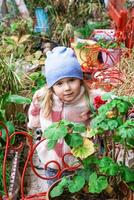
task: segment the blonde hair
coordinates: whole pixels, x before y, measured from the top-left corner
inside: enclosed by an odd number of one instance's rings
[[[53,100],[53,91],[52,87],[50,88],[46,88],[45,94],[43,102],[43,106],[44,114],[45,117],[49,117],[50,113],[52,112]],[[85,81],[81,80],[81,84],[85,89],[85,94],[89,99],[90,94],[89,93],[89,88],[86,83]]]

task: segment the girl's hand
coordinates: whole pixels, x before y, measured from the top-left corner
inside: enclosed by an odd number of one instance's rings
[[[83,120],[88,120],[90,115],[90,111],[85,111],[87,112],[82,112],[80,116]]]

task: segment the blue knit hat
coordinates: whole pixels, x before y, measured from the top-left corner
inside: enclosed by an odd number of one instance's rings
[[[47,57],[45,61],[45,75],[48,87],[49,88],[55,84],[58,81],[63,78],[74,77],[72,78],[77,78],[83,80],[83,75],[80,64],[79,63],[76,57],[74,52],[71,48],[67,48],[63,46],[58,46],[60,47],[55,47],[52,51],[48,51],[46,55],[47,55]]]

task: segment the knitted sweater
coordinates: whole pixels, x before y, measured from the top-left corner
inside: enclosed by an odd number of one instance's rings
[[[71,102],[69,103],[65,103],[61,102],[59,98],[54,94],[53,95],[53,102],[52,113],[46,118],[43,113],[43,99],[45,95],[45,88],[43,88],[39,90],[34,94],[32,103],[31,103],[28,114],[29,119],[28,126],[28,127],[32,129],[35,128],[41,128],[43,132],[45,131],[47,127],[53,123],[63,119],[73,122],[80,123],[84,123],[85,125],[89,125],[90,119],[90,107],[85,96],[85,90],[83,86],[81,86],[80,94]],[[57,144],[55,148],[56,149],[48,150],[47,147],[47,140],[45,140],[38,145],[37,148],[37,152],[40,159],[43,164],[45,164],[50,161],[53,160],[57,161],[63,169],[64,165],[62,162],[62,157],[65,153],[69,153],[70,149],[63,139],[60,139]],[[90,91],[90,102],[93,102],[94,97],[99,96],[103,94],[102,90],[99,89]],[[71,164],[75,159],[71,157],[72,158],[68,157],[67,159],[66,157],[66,163]],[[51,163],[48,167],[57,168],[55,164]]]

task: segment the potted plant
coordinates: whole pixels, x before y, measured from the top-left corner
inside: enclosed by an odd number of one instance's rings
[[[50,191],[48,199],[54,198],[63,194],[64,189],[68,191],[66,199],[70,193],[75,194],[80,194],[80,192],[86,191],[87,197],[75,198],[78,199],[88,199],[88,198],[96,200],[97,199],[132,199],[132,195],[134,190],[134,169],[132,169],[127,160],[128,151],[129,152],[134,150],[134,121],[128,117],[129,110],[131,109],[134,103],[134,98],[125,96],[123,97],[118,97],[114,96],[110,93],[108,93],[103,96],[103,102],[106,101],[108,102],[101,106],[100,97],[95,98],[94,105],[98,108],[94,114],[89,128],[87,129],[84,125],[80,124],[73,123],[63,120],[52,125],[45,131],[44,135],[48,140],[48,148],[52,150],[59,138],[64,138],[66,142],[71,148],[71,152],[78,160],[81,165],[81,167],[75,171],[75,174],[70,178],[65,177]],[[123,154],[119,159],[120,152]]]
[[[117,64],[120,60],[121,52],[121,47],[123,47],[123,44],[119,44],[115,39],[111,40],[101,39],[99,40],[98,40],[97,44],[101,47],[100,51],[101,51],[103,63],[109,67],[109,66],[113,66]]]

